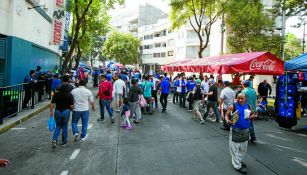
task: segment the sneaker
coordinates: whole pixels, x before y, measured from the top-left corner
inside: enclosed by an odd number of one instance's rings
[[[242,174],[246,174],[247,173],[247,169],[246,168],[242,166],[240,169],[234,169],[237,171]]]
[[[257,139],[256,138],[252,138],[251,137],[250,142],[254,144],[255,142],[256,144]]]
[[[140,123],[134,120],[133,123],[135,124],[137,124]]]
[[[104,119],[100,118],[96,120],[99,122],[104,122]]]
[[[64,147],[68,145],[68,141],[64,142],[66,143],[62,143],[63,148]]]
[[[119,126],[123,127],[127,127],[127,124],[125,123],[121,123],[121,125]]]
[[[58,141],[54,140],[52,142],[52,148],[56,148],[57,146],[57,142]]]
[[[74,135],[74,141],[77,142],[78,140],[79,134],[77,133],[75,134]]]
[[[120,109],[117,109],[116,112],[120,112]]]
[[[221,123],[223,122],[219,120],[215,120],[216,123]]]
[[[200,123],[200,124],[204,124],[205,122],[205,120],[201,120]]]
[[[86,136],[80,139],[82,141],[86,140],[87,138],[87,134]]]
[[[111,123],[113,124],[114,123],[114,119],[111,119]]]
[[[190,112],[193,110],[189,109],[190,110],[186,110]]]
[[[131,124],[130,128],[128,125],[126,128],[128,130],[132,130],[133,128]]]

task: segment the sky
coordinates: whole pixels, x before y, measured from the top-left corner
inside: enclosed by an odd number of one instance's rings
[[[128,11],[136,10],[140,4],[141,5],[147,3],[157,7],[158,8],[167,13],[170,11],[170,8],[168,4],[169,0],[126,0],[125,5],[124,7],[116,6],[115,9],[110,12],[111,16],[116,16],[121,13],[125,13],[123,12]],[[300,38],[301,40],[303,37],[303,27],[299,28],[296,28],[292,27],[292,26],[297,24],[299,21],[297,17],[292,17],[287,20],[286,21],[286,33],[292,33],[296,35],[296,37]]]

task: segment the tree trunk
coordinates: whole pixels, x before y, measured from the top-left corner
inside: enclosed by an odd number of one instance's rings
[[[76,69],[76,71],[79,65],[80,60],[82,55],[82,52],[80,48],[79,41],[77,44],[77,54],[75,67]]]

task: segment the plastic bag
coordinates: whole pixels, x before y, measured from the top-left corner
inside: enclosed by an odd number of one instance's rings
[[[140,97],[140,106],[142,107],[146,107],[147,105],[147,103],[143,95],[140,95],[139,99]]]
[[[51,116],[48,121],[48,123],[49,131],[52,132],[56,127],[56,125],[55,120],[53,116]]]

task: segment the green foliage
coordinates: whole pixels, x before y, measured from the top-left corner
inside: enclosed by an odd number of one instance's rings
[[[279,36],[273,34],[274,30],[274,19],[271,19],[269,14],[266,13],[260,0],[239,0],[241,1],[234,0],[230,0],[225,11],[226,15],[226,22],[229,29],[229,35],[227,39],[227,44],[230,51],[232,53],[252,52],[259,51],[269,51],[275,54],[279,55],[280,51],[280,47],[281,39]]]
[[[306,16],[307,14],[307,1],[305,0],[276,0],[275,7],[275,12],[279,13],[281,8],[283,7],[283,2],[285,2],[285,8],[287,12],[286,13],[287,16],[295,16],[301,14],[299,15]]]
[[[226,0],[170,0],[171,11],[170,12],[170,17],[172,29],[178,29],[183,26],[187,25],[189,23],[197,34],[199,39],[200,45],[199,51],[198,53],[199,57],[202,57],[202,53],[204,49],[208,46],[211,30],[211,26],[215,23],[217,19],[221,14],[226,3]]]
[[[286,36],[285,53],[285,60],[289,60],[298,56],[302,54],[302,44],[300,40],[293,34],[292,33],[288,33]]]
[[[107,37],[107,40],[105,41],[104,46],[102,52],[103,56],[110,60],[115,60],[123,64],[132,64],[137,62],[138,60],[138,49],[140,45],[140,40],[129,33],[122,33],[115,31],[113,31],[111,35]]]

